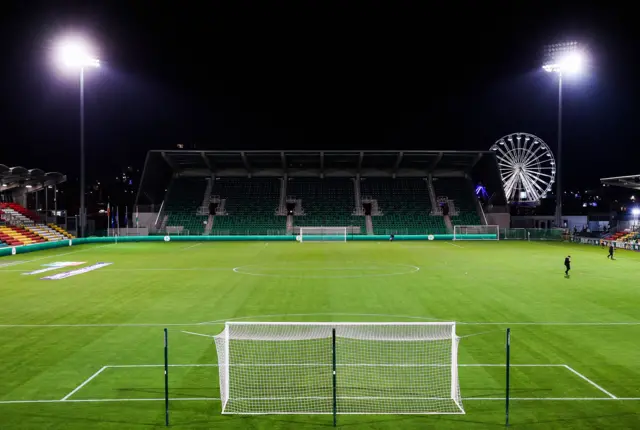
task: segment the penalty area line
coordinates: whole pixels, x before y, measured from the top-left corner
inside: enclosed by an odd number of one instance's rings
[[[565,368],[582,379],[613,399],[618,399],[617,397],[597,384],[593,381],[577,371],[571,367],[567,365],[564,365]]]
[[[64,397],[59,401],[67,401],[67,399],[77,392],[83,387],[96,377],[106,369],[107,369],[107,366],[104,366],[96,372],[87,379]]]

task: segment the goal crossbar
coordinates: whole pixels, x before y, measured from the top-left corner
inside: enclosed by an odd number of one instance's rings
[[[347,242],[347,227],[300,227],[298,238],[299,242]]]
[[[369,322],[365,323],[359,322],[297,322],[293,323],[289,322],[267,322],[245,321],[230,321],[225,323],[226,326],[251,325],[290,325],[294,324],[297,326],[323,326],[328,327],[351,326],[412,326],[410,325],[421,326],[427,325],[432,326],[438,325],[449,326],[455,326],[456,322],[430,322],[426,323],[422,322]]]
[[[455,225],[453,231],[453,240],[499,240],[499,226],[495,225]]]
[[[222,407],[223,414],[464,414],[458,378],[458,338],[455,322],[376,322],[368,323],[346,322],[272,322],[234,321],[225,323],[225,329],[215,339],[218,361]]]

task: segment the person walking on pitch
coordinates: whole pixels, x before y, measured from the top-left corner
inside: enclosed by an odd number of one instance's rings
[[[614,248],[613,244],[610,244],[609,247],[609,253],[607,257],[608,258],[612,260],[614,260]]]
[[[565,272],[565,276],[569,277],[569,272],[571,269],[570,265],[571,263],[571,257],[569,256],[567,256],[564,261],[565,268],[566,268]]]

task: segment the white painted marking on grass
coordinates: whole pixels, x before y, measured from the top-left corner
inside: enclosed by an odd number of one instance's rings
[[[94,247],[89,247],[75,251],[59,254],[52,255],[24,261],[20,262],[16,262],[16,265],[21,264],[29,263],[43,260],[53,258],[69,255],[73,254],[101,248],[109,246],[113,246],[115,244],[105,244],[107,245],[102,245]],[[1,269],[0,272],[2,271]]]
[[[573,373],[593,386],[599,390],[613,399],[617,399],[617,397],[597,384],[593,381],[577,371],[571,367],[567,365],[565,365],[566,368]]]
[[[464,247],[451,242],[445,242],[452,246],[459,248],[464,249]]]
[[[234,269],[230,267],[228,268],[206,267],[204,268],[120,268],[112,267],[114,268],[109,268],[103,271],[119,271],[134,272],[141,271],[139,272],[150,271],[174,271],[178,272],[183,271],[231,271]]]
[[[112,402],[132,402],[165,401],[165,398],[118,398],[114,399],[72,399],[64,401],[58,400],[8,400],[0,401],[0,405],[27,404],[34,404],[49,403],[58,404],[89,403]],[[528,398],[510,397],[510,400],[519,401],[640,401],[640,397],[632,397],[618,398],[614,399],[609,397],[593,398],[586,397],[568,398],[557,397],[551,398]],[[210,397],[197,397],[193,398],[170,398],[169,401],[220,401],[220,398]],[[499,401],[504,402],[504,397],[464,397],[463,401]]]
[[[164,367],[164,364],[132,364],[130,365],[110,365],[104,366],[107,368],[147,368]],[[208,364],[169,364],[168,367],[218,367],[218,364]]]
[[[381,265],[368,267],[364,266],[348,267],[307,267],[275,268],[273,266],[249,265],[234,267],[232,271],[238,274],[263,277],[290,278],[315,279],[336,279],[359,278],[381,277],[396,276],[415,273],[419,271],[420,267],[412,265],[396,264],[385,265],[392,268],[405,268],[404,271],[385,273],[365,273],[354,275],[305,275],[303,271],[321,271],[328,272],[337,271],[339,272],[380,270]],[[273,270],[275,269],[276,273],[258,273],[249,270],[252,268],[259,271],[262,266],[267,270]],[[300,274],[291,275],[284,273],[278,273],[278,271],[287,272],[300,272]]]
[[[186,331],[180,331],[183,333],[198,336],[212,338],[216,337],[212,335],[198,333]]]
[[[92,375],[81,384],[68,394],[59,401],[65,401],[74,394],[87,384],[96,377],[107,368],[107,366],[103,366],[103,367]]]
[[[25,263],[27,261],[12,261],[10,262],[0,263],[0,268],[9,267],[14,265],[21,264]]]
[[[204,243],[200,242],[186,247],[180,248],[183,250],[191,249],[194,248],[203,244]]]
[[[103,402],[125,402],[148,401],[164,401],[164,398],[124,398],[120,399],[116,398],[117,399],[74,399],[62,401],[63,400],[18,400],[0,401],[0,404],[20,404],[43,403],[80,403]],[[209,397],[205,398],[170,398],[169,401],[219,401],[220,398]]]
[[[533,397],[529,398],[519,397],[510,397],[509,400],[524,401],[622,401],[620,400],[636,401],[640,400],[640,398],[615,398],[615,399],[608,397],[569,397],[565,398],[561,397],[543,397],[539,398]],[[500,398],[490,397],[485,398],[481,397],[471,397],[469,398],[463,398],[464,401],[505,401],[504,397]]]
[[[625,326],[635,326],[640,325],[640,322],[457,322],[458,325],[521,325],[544,326],[548,325],[553,326],[614,326],[618,325]]]

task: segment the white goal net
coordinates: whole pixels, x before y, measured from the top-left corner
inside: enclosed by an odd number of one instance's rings
[[[493,225],[455,225],[454,227],[453,240],[499,240],[499,226]]]
[[[300,232],[298,238],[299,242],[346,242],[347,238],[347,227],[300,227]]]
[[[339,414],[464,414],[459,385],[457,360],[459,339],[454,322],[400,323],[351,323],[227,322],[224,331],[215,337],[219,368],[220,388],[223,414],[332,414],[334,410]]]

